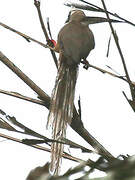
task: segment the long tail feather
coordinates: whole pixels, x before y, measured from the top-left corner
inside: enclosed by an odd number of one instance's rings
[[[66,65],[63,61],[60,61],[60,63],[54,89],[53,88],[51,103],[50,109],[48,117],[48,126],[52,125],[52,138],[55,140],[60,140],[67,135],[66,134],[67,123],[71,123],[72,118],[73,114],[73,106],[74,100],[75,88],[77,77],[78,67],[76,66],[70,66]],[[54,173],[53,174],[57,175],[59,174],[61,161],[64,147],[64,145],[60,143],[52,143],[51,148],[51,160],[50,171]]]

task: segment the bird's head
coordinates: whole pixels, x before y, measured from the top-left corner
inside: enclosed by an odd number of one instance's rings
[[[79,22],[83,20],[86,15],[85,15],[83,11],[79,10],[74,10],[74,9],[70,11],[68,16],[68,20],[67,18],[66,23],[70,22],[71,21],[78,21]]]

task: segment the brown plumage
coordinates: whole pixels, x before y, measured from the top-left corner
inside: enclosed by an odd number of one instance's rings
[[[58,72],[54,88],[52,94],[50,109],[48,117],[48,125],[50,124],[52,127],[52,138],[56,140],[62,140],[62,138],[66,136],[67,123],[70,124],[72,120],[75,89],[78,71],[78,65],[83,58],[85,60],[95,45],[94,38],[92,31],[89,29],[88,24],[83,23],[83,19],[87,16],[81,11],[77,10],[70,13],[70,16],[68,22],[60,31],[58,35],[57,46],[53,49],[57,52],[59,52],[59,61]],[[61,158],[63,153],[63,144],[57,143],[52,143],[51,148],[52,149],[50,170],[56,175],[59,173],[60,167]]]

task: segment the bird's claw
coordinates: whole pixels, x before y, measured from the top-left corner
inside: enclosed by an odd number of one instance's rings
[[[84,65],[83,68],[87,70],[88,70],[89,66],[88,65]]]
[[[84,64],[83,68],[87,70],[89,67],[89,62],[86,60],[82,60],[81,63]]]

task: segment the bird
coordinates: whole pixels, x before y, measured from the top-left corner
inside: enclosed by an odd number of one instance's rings
[[[67,124],[69,124],[72,122],[74,102],[75,93],[75,89],[78,73],[79,64],[83,60],[85,61],[89,54],[91,50],[93,50],[95,46],[95,42],[93,32],[89,29],[88,25],[89,25],[88,21],[86,20],[86,16],[84,12],[80,10],[71,10],[65,25],[61,29],[58,34],[57,42],[54,48],[50,48],[59,53],[58,70],[54,88],[52,92],[49,113],[48,118],[47,127],[52,127],[52,138],[57,141],[62,141],[62,139],[66,137]],[[54,175],[58,175],[60,171],[61,162],[62,156],[64,149],[64,144],[56,142],[52,142],[51,147],[51,157],[50,170]]]

